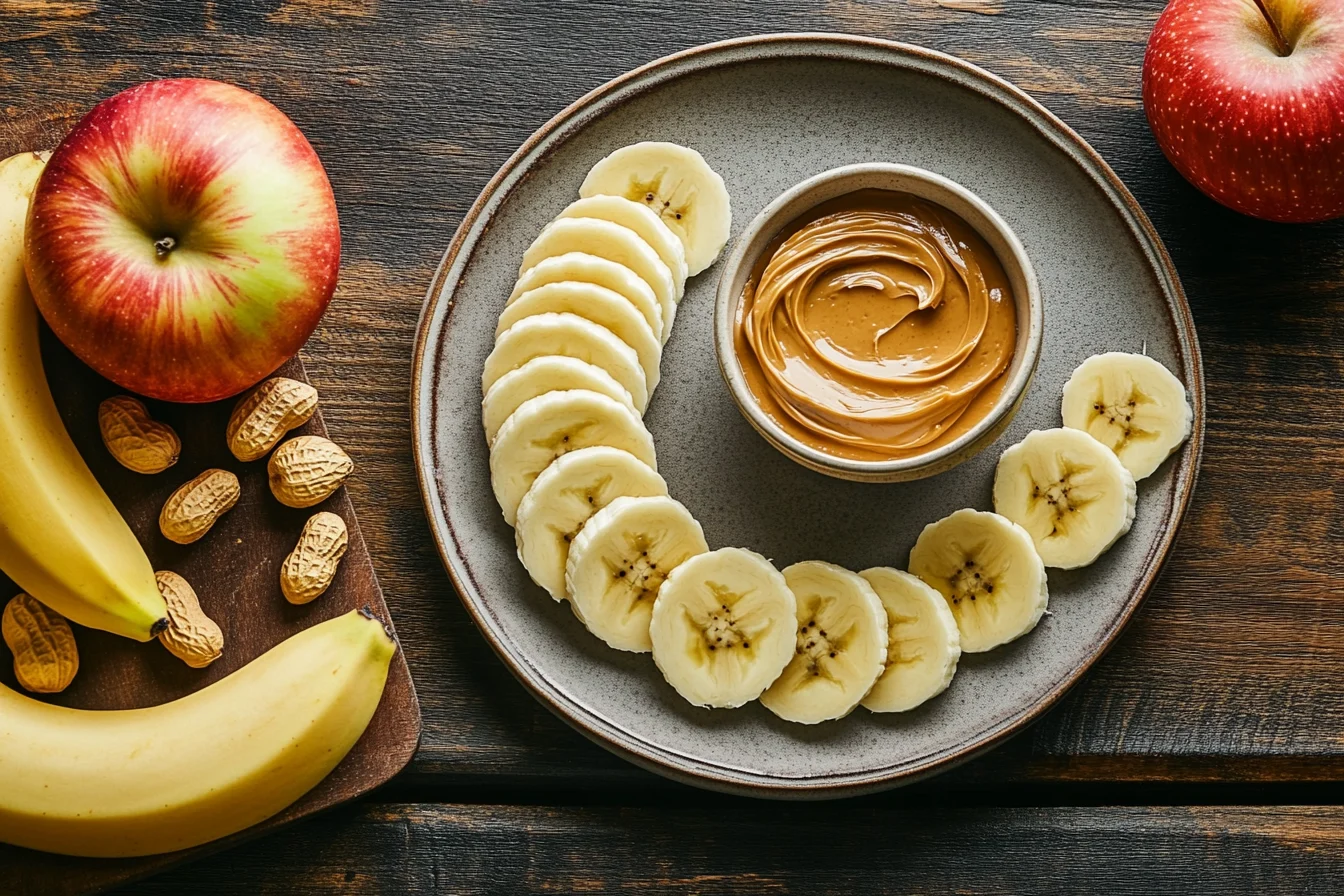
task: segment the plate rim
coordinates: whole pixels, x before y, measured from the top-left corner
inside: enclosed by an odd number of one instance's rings
[[[1163,242],[1139,203],[1105,160],[1079,134],[1021,88],[981,67],[940,51],[886,39],[828,32],[782,32],[747,36],[703,44],[656,59],[608,81],[566,106],[529,136],[498,169],[464,215],[432,279],[418,320],[412,362],[411,402],[413,453],[421,498],[438,554],[462,603],[494,651],[534,698],[590,740],[636,765],[678,781],[725,792],[772,798],[817,799],[859,795],[905,785],[945,771],[992,749],[1040,719],[1110,649],[1148,596],[1169,556],[1193,496],[1203,452],[1206,418],[1203,366],[1197,331],[1181,280]],[[974,92],[1017,116],[1070,158],[1101,191],[1126,224],[1160,287],[1185,365],[1194,420],[1191,436],[1178,457],[1177,479],[1161,535],[1145,558],[1140,577],[1123,608],[1100,636],[1094,651],[1040,697],[953,747],[875,770],[794,777],[758,773],[708,762],[647,741],[560,690],[525,656],[514,653],[483,607],[483,595],[455,548],[456,536],[437,497],[434,454],[436,402],[426,370],[431,330],[440,331],[455,305],[455,287],[447,282],[454,268],[464,268],[473,253],[459,259],[465,244],[492,220],[485,212],[509,180],[547,140],[607,112],[600,101],[632,86],[636,92],[616,100],[617,105],[675,78],[764,59],[810,59],[860,62],[919,72]]]

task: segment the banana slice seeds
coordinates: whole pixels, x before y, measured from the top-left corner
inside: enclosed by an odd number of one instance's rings
[[[996,512],[1026,529],[1046,566],[1068,569],[1089,565],[1129,530],[1135,517],[1137,491],[1134,479],[1115,454],[1087,433],[1073,429],[1063,428],[1035,431],[1003,453],[997,467],[994,484],[994,504]]]
[[[669,497],[619,497],[591,517],[571,543],[566,568],[566,585],[573,610],[589,631],[616,649],[634,652],[651,651],[650,624],[654,602],[667,576],[686,559],[709,551],[700,525],[683,505]]]
[[[796,601],[783,575],[763,556],[745,549],[725,548],[690,558],[672,571],[663,584],[653,608],[650,629],[653,659],[665,678],[685,700],[699,706],[725,708],[737,707],[757,698],[780,674],[794,655]]]
[[[984,652],[1016,639],[1032,630],[1045,612],[1049,598],[1045,567],[1027,531],[999,514],[963,509],[924,527],[910,554],[909,571],[939,592],[946,601],[959,628],[961,650],[970,653]]]
[[[1145,355],[1111,352],[1090,357],[1075,370],[1063,389],[1062,412],[1064,427],[1085,431],[1115,453],[1136,481],[1146,478],[1190,436],[1193,424],[1193,412],[1187,398],[1185,387],[1175,375],[1158,361]]]
[[[887,617],[879,596],[865,579],[836,565],[819,561],[805,561],[786,568],[782,573],[796,599],[797,621],[794,656],[777,681],[760,697],[762,704],[783,719],[804,724],[813,724],[841,718],[853,710],[873,686],[885,668],[887,644]]]

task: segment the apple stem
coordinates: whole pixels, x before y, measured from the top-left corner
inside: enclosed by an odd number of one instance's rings
[[[1285,57],[1291,54],[1292,49],[1266,5],[1265,0],[1254,0],[1268,26],[1276,45],[1278,55]]]
[[[171,236],[165,236],[155,241],[154,246],[157,258],[161,260],[166,258],[175,248],[177,244],[176,240]]]

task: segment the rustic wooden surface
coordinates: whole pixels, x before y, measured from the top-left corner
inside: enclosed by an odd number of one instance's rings
[[[696,807],[644,809],[457,805],[441,804],[368,805],[306,825],[308,831],[283,832],[249,848],[247,873],[271,892],[292,894],[381,893],[513,894],[545,890],[565,894],[614,891],[655,894],[795,894],[843,896],[859,893],[1057,894],[1080,893],[1143,896],[1159,893],[1217,896],[1233,893],[1333,893],[1324,885],[1344,879],[1344,818],[1332,808],[1251,808],[881,809],[855,804],[833,805],[782,815],[775,806],[755,804],[708,815]],[[227,854],[195,865],[189,877],[192,894],[233,893],[239,863]],[[185,892],[187,874],[149,882],[139,892],[164,895]],[[320,856],[310,854],[310,843],[319,838],[327,845]],[[1137,871],[1136,856],[1148,866]]]
[[[190,0],[152,5],[134,0],[0,0],[0,140],[41,142],[102,97],[145,78],[198,74],[237,82],[277,102],[308,134],[330,170],[343,216],[343,283],[324,323],[303,353],[335,437],[349,448],[363,474],[350,487],[420,690],[425,726],[420,753],[378,805],[335,815],[160,879],[160,892],[190,887],[365,890],[616,889],[625,875],[651,889],[749,890],[758,871],[762,890],[778,879],[877,892],[887,887],[859,871],[908,861],[930,890],[1045,889],[1066,889],[1091,866],[1170,876],[1171,889],[1301,892],[1339,872],[1339,832],[1309,810],[1119,810],[995,813],[988,805],[1339,802],[1344,799],[1344,588],[1335,547],[1344,535],[1344,497],[1336,471],[1344,425],[1344,224],[1291,227],[1244,220],[1197,194],[1165,162],[1143,120],[1139,81],[1143,47],[1163,0],[758,0],[754,2],[396,2],[392,0]],[[493,172],[534,129],[585,91],[647,60],[706,41],[776,30],[836,30],[908,41],[959,55],[1019,84],[1081,133],[1109,161],[1152,217],[1183,277],[1203,342],[1208,388],[1208,442],[1197,496],[1164,577],[1115,649],[1048,718],[1000,750],[914,790],[880,797],[862,806],[969,805],[943,817],[965,837],[931,838],[920,814],[869,814],[879,833],[843,827],[845,809],[800,805],[736,808],[624,764],[569,730],[520,688],[469,623],[429,540],[410,456],[409,355],[424,291],[459,219]],[[774,845],[772,819],[798,839],[812,817],[831,820],[877,847],[916,838],[873,859],[846,846],[838,863]],[[1089,832],[1075,855],[1055,842],[1070,818]],[[700,816],[718,826],[716,853],[702,867]],[[724,829],[732,818],[753,819],[737,852]],[[622,810],[546,809],[541,805],[619,803]],[[956,865],[968,843],[985,862]],[[848,869],[828,881],[809,871]]]

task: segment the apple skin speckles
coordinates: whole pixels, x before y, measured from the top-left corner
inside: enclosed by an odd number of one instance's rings
[[[1259,218],[1283,222],[1320,221],[1344,215],[1344,4],[1335,0],[1262,0],[1263,8],[1247,0],[1172,0],[1158,19],[1148,45],[1143,68],[1143,101],[1149,123],[1160,147],[1179,172],[1206,195],[1235,210]]]

